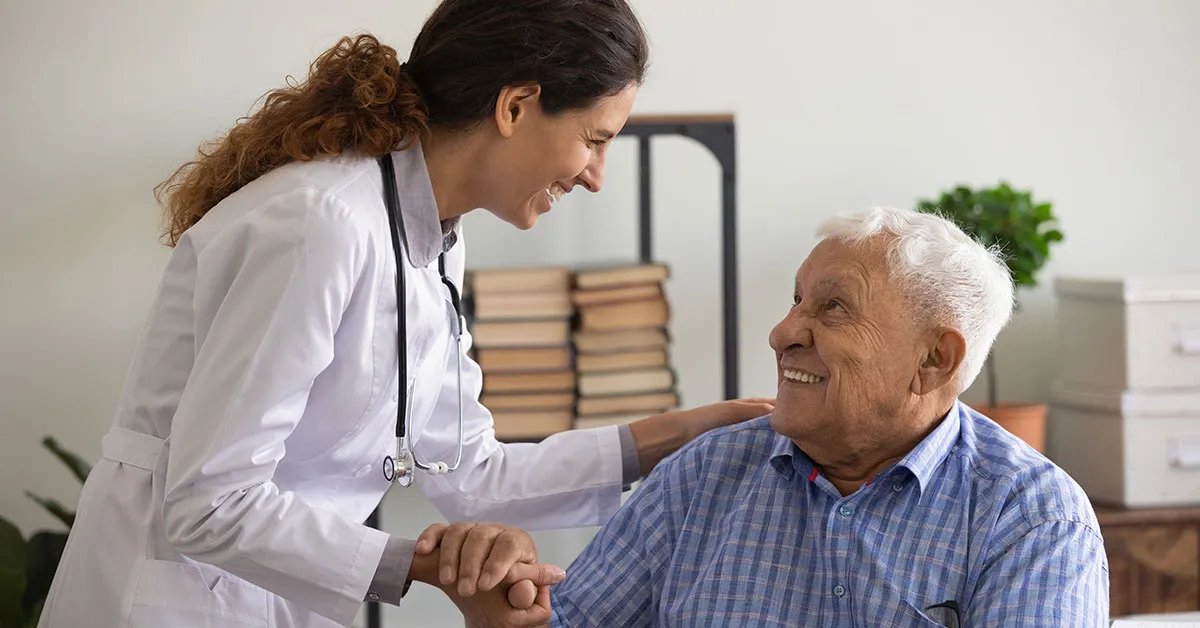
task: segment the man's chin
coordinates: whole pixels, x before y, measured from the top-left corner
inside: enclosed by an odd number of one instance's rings
[[[774,431],[795,441],[800,441],[811,435],[820,422],[819,401],[815,400],[807,404],[797,405],[794,400],[789,400],[777,398],[776,406],[770,417],[770,423]]]

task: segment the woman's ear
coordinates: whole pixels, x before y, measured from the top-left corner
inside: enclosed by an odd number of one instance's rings
[[[914,394],[923,395],[933,392],[953,383],[958,376],[966,351],[966,340],[958,330],[942,328],[935,331],[912,384]]]
[[[500,135],[506,138],[511,137],[525,120],[530,117],[534,109],[539,106],[540,85],[509,86],[502,88],[497,98],[495,112],[495,121]]]

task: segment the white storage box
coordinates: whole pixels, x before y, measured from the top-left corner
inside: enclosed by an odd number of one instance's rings
[[[1098,503],[1131,507],[1200,504],[1200,390],[1175,392],[1114,391],[1060,384],[1054,389],[1047,420],[1047,456],[1077,481],[1093,501]]]
[[[1122,389],[1200,388],[1200,275],[1132,276],[1118,279],[1056,278],[1055,287],[1058,304],[1059,337],[1058,342],[1058,377],[1061,381]]]

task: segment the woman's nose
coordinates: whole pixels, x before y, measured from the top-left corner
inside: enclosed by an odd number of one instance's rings
[[[604,173],[604,166],[606,151],[606,147],[603,147],[595,152],[585,169],[577,176],[577,183],[593,193],[599,192],[603,185]]]

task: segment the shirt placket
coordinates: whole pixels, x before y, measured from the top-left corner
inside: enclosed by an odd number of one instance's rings
[[[850,586],[851,561],[850,550],[852,545],[859,492],[847,497],[841,497],[831,483],[814,470],[809,477],[820,507],[812,509],[813,515],[819,519],[813,529],[822,529],[825,533],[825,554],[828,558],[821,590],[823,625],[838,628],[850,628],[854,626],[852,610],[853,591]]]

